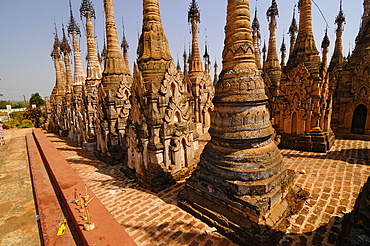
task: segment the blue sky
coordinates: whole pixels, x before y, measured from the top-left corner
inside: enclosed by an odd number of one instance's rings
[[[0,100],[11,100],[22,101],[24,95],[28,101],[32,93],[39,92],[43,97],[49,96],[55,84],[55,73],[50,54],[53,43],[54,23],[56,23],[59,37],[62,37],[61,25],[67,25],[69,18],[69,4],[67,0],[0,0],[0,93],[4,95]],[[227,0],[198,0],[201,13],[200,31],[199,35],[201,52],[204,52],[205,37],[207,37],[212,64],[216,58],[221,71],[221,55],[223,47],[225,19]],[[177,55],[181,60],[185,45],[187,51],[191,37],[187,20],[187,12],[191,0],[159,0],[164,28],[168,38],[173,58],[177,61]],[[130,67],[132,69],[136,54],[138,35],[141,31],[142,13],[142,0],[114,0],[116,25],[120,41],[122,36],[122,18],[124,19],[126,36],[130,46]],[[343,7],[346,17],[346,23],[343,39],[344,53],[348,54],[354,47],[363,11],[363,0],[343,0]],[[289,40],[287,33],[291,20],[294,6],[297,0],[277,0],[280,14],[278,21],[277,37],[278,47],[280,47],[283,35]],[[331,41],[330,52],[333,51],[335,39],[335,28],[334,21],[339,9],[339,0],[315,0],[328,23],[328,34]],[[271,0],[250,0],[252,19],[254,15],[254,9],[257,2],[258,10],[258,16],[261,27],[262,39],[268,41],[268,33],[266,11],[271,4]],[[95,32],[99,49],[103,47],[104,24],[103,13],[103,0],[92,0],[97,16],[95,23]],[[317,7],[313,5],[313,28],[318,50],[325,31],[326,24]],[[82,31],[80,41],[82,57],[86,56],[86,42],[83,24],[80,18],[79,8],[82,0],[72,0],[73,13]]]

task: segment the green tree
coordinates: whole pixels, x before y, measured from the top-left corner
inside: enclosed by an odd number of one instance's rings
[[[6,107],[6,105],[11,105],[13,108],[13,103],[10,101],[0,100],[0,109],[5,109]]]
[[[31,97],[29,101],[31,106],[33,104],[34,104],[38,107],[44,105],[45,103],[43,99],[41,97],[37,91],[36,93],[32,94],[31,93]]]

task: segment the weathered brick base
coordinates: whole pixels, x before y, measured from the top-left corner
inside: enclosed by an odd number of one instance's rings
[[[334,144],[335,138],[334,131],[324,132],[319,128],[313,128],[307,135],[301,136],[303,135],[288,134],[280,132],[278,134],[281,138],[281,142],[279,146],[281,148],[292,149],[304,151],[308,151],[325,153],[331,149]]]
[[[263,195],[241,196],[236,196],[230,197],[230,194],[224,193],[222,187],[218,187],[213,184],[207,184],[207,181],[203,180],[199,183],[195,183],[188,180],[184,189],[179,194],[179,206],[204,221],[208,224],[215,227],[223,234],[242,245],[276,245],[284,234],[286,229],[289,225],[287,218],[289,215],[298,212],[302,207],[304,200],[300,199],[297,195],[300,191],[300,187],[293,187],[291,184],[294,177],[294,172],[289,172],[288,176],[282,184],[278,185],[268,193]]]

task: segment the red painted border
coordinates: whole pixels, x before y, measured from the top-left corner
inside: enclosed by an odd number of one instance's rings
[[[65,217],[56,196],[43,162],[40,155],[35,142],[31,134],[27,134],[26,138],[29,161],[33,186],[38,213],[40,219],[40,223],[43,241],[45,246],[52,245],[74,245],[75,243],[72,235],[69,229],[67,229],[64,235],[57,236],[57,232],[61,221]]]
[[[33,135],[46,168],[48,169],[51,179],[55,185],[55,188],[61,195],[63,202],[72,218],[72,222],[75,226],[84,245],[113,245],[132,246],[137,245],[124,229],[114,218],[100,201],[99,199],[95,198],[89,205],[89,210],[92,220],[95,224],[95,229],[91,231],[85,231],[82,226],[86,223],[81,218],[81,213],[78,212],[78,207],[71,202],[74,198],[74,191],[76,187],[84,196],[85,190],[85,184],[75,171],[63,157],[43,132],[39,129],[33,129]],[[94,196],[93,192],[87,187],[88,196],[92,197]]]

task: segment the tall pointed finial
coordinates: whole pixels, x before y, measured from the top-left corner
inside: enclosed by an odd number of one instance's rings
[[[188,73],[188,56],[187,56],[185,43],[184,42],[184,47],[183,58],[184,74],[185,75],[189,74]]]
[[[51,53],[51,55],[52,59],[56,59],[56,58],[60,57],[60,41],[58,35],[56,23],[54,23],[55,28],[54,37],[53,49]]]
[[[257,0],[256,0],[255,15],[252,24],[252,30],[253,42],[255,50],[255,56],[257,65],[259,69],[261,69],[260,52],[260,43],[261,37],[260,28],[260,24],[257,15]]]
[[[266,60],[266,53],[267,51],[266,42],[264,39],[264,44],[262,50],[263,55],[263,59],[262,63],[264,64]]]
[[[256,32],[257,35],[259,39],[261,38],[260,29],[260,24],[258,18],[258,13],[257,15],[258,10],[256,5],[255,9],[255,13],[254,18],[252,24],[252,32]]]
[[[123,53],[129,52],[128,51],[129,45],[126,38],[125,31],[124,20],[122,16],[122,31],[123,33],[122,38],[121,47],[123,51]]]
[[[190,24],[193,18],[197,23],[200,23],[200,13],[198,5],[196,1],[197,0],[192,0],[192,2],[189,8],[188,15],[188,21]]]
[[[126,70],[129,70],[129,58],[128,53],[129,45],[126,38],[125,32],[124,21],[123,16],[122,19],[122,28],[123,34],[122,38],[121,47],[123,52],[123,56],[125,61],[125,65],[127,66]]]
[[[62,30],[63,36],[61,44],[61,51],[65,54],[69,54],[71,53],[71,49],[67,39],[66,36],[65,31],[64,24],[62,24]]]
[[[176,67],[178,72],[181,72],[181,68],[179,59],[179,55],[177,53],[177,66]]]
[[[189,71],[190,72],[200,72],[203,70],[202,67],[202,62],[200,56],[198,38],[198,23],[200,23],[200,13],[198,5],[196,1],[197,0],[192,0],[192,2],[189,8],[188,15],[188,22],[191,26],[192,34],[192,49],[190,58]]]
[[[76,34],[81,34],[80,29],[77,24],[74,18],[72,10],[71,0],[69,0],[70,12],[70,19],[68,25],[68,33],[71,34],[73,33],[71,32],[76,32]]]
[[[296,7],[297,6],[294,6],[293,13],[293,15],[290,27],[289,28],[290,40],[290,50],[289,54],[291,54],[294,48],[295,43],[296,39],[296,35],[298,31],[298,27],[297,22],[295,17]]]
[[[285,37],[283,34],[283,38],[282,43],[280,48],[281,56],[281,62],[280,66],[283,67],[285,66],[285,64],[286,50]]]
[[[205,71],[209,73],[210,71],[211,62],[210,61],[210,57],[208,53],[208,46],[207,35],[205,38],[205,52],[203,56],[204,63],[205,69]]]
[[[341,66],[344,60],[343,51],[343,46],[342,37],[344,29],[344,25],[346,21],[344,13],[342,7],[342,0],[340,2],[340,9],[338,15],[336,16],[335,23],[337,25],[336,32],[336,37],[334,50],[329,66],[328,71],[329,71],[333,70],[335,66]]]
[[[266,61],[264,65],[264,70],[269,69],[275,70],[276,69],[280,69],[279,64],[277,50],[276,34],[277,24],[277,18],[279,15],[278,7],[276,1],[272,0],[272,4],[271,5],[267,11],[266,15],[269,22],[269,41],[267,54]]]
[[[322,51],[322,65],[325,69],[327,66],[327,62],[328,48],[330,44],[330,42],[329,38],[327,34],[327,28],[326,28],[324,37],[321,45]]]
[[[87,14],[89,14],[91,18],[96,18],[95,10],[94,10],[92,2],[89,0],[83,0],[80,7],[80,14],[81,20],[84,15],[86,17]]]
[[[217,60],[215,57],[214,70],[214,78],[213,83],[216,84],[218,80],[218,67]]]

